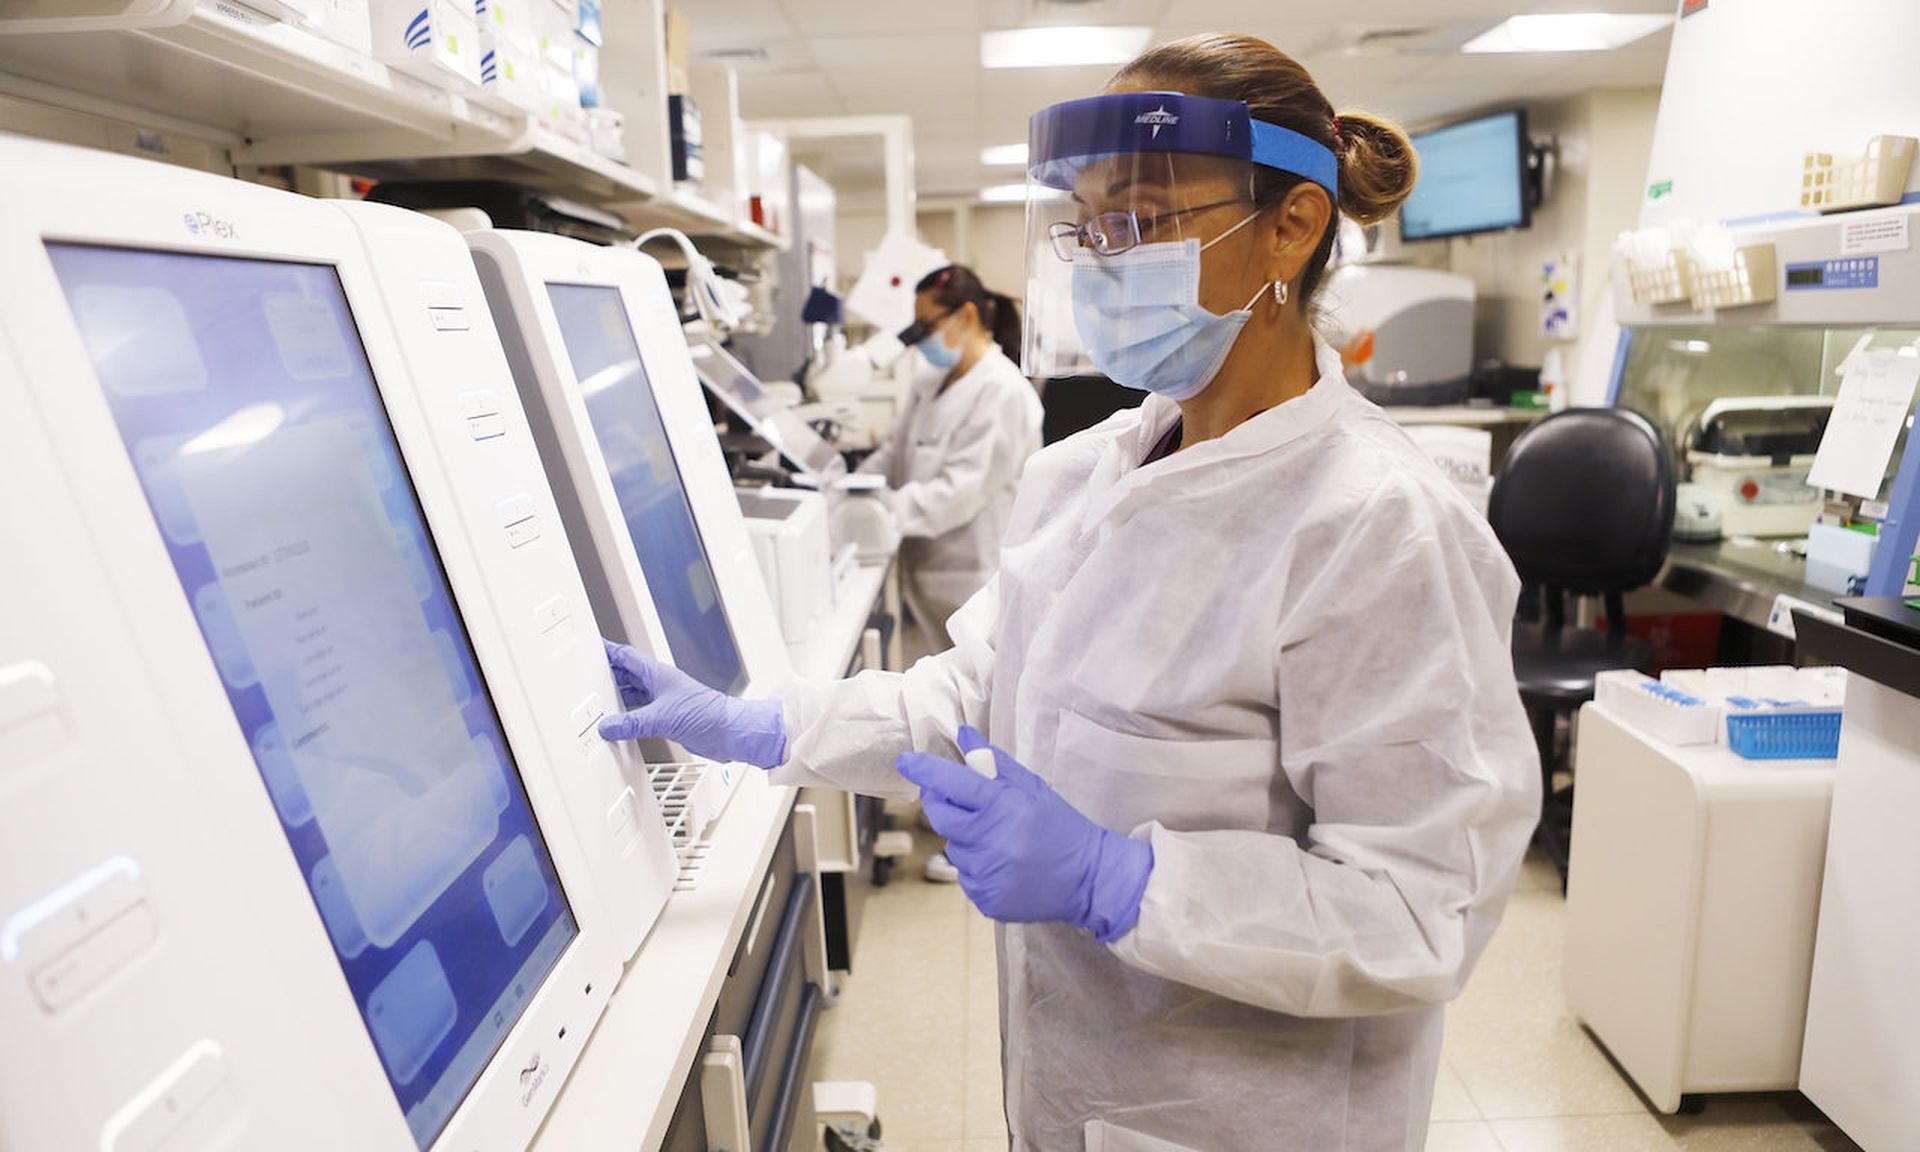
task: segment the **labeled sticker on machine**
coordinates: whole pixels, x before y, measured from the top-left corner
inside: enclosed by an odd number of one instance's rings
[[[1850,255],[1908,250],[1910,246],[1909,215],[1902,214],[1846,221],[1841,224],[1841,255]]]

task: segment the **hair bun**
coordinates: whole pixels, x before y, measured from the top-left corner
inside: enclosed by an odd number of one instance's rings
[[[1343,112],[1333,118],[1333,132],[1338,163],[1339,209],[1362,224],[1374,224],[1392,215],[1413,189],[1418,171],[1418,157],[1406,133],[1395,122],[1363,112]]]

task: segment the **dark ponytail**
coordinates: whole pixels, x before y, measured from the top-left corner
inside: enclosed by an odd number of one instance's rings
[[[1017,304],[1010,297],[987,289],[976,273],[966,266],[954,264],[936,270],[921,279],[915,286],[916,293],[929,293],[941,310],[954,309],[973,304],[981,322],[1005,355],[1017,365],[1021,358],[1023,331]]]
[[[1015,301],[1007,295],[990,292],[991,310],[990,330],[993,338],[1007,357],[1016,365],[1021,364],[1023,335],[1023,326]]]

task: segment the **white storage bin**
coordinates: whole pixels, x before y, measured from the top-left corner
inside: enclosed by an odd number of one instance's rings
[[[1631,728],[1670,744],[1685,746],[1714,743],[1721,715],[1720,709],[1703,697],[1632,670],[1600,672],[1595,679],[1595,701]]]

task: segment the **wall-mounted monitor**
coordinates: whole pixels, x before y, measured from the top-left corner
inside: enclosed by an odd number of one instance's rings
[[[1532,205],[1530,166],[1531,147],[1524,110],[1514,110],[1465,120],[1411,135],[1421,165],[1416,185],[1399,213],[1402,240],[1408,242],[1528,227]]]

